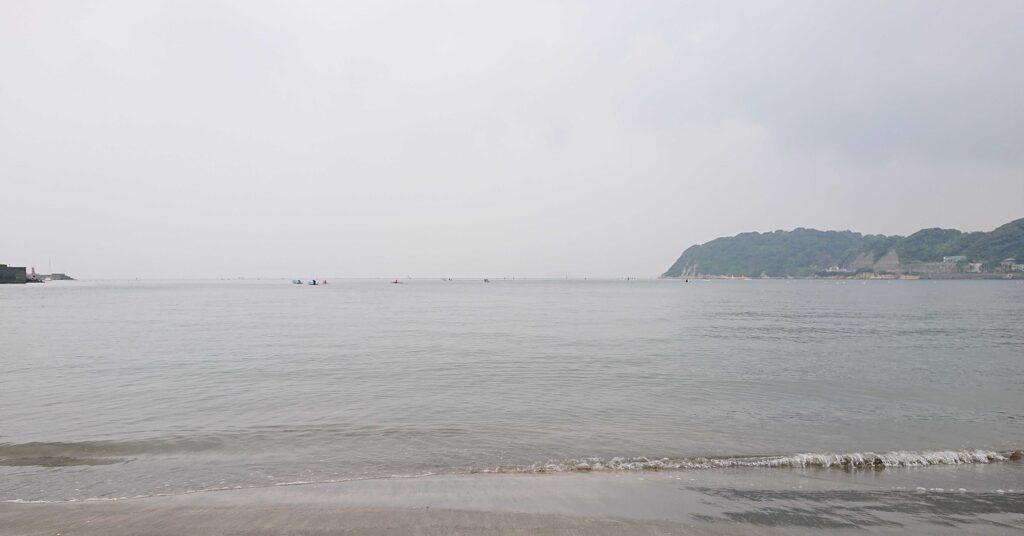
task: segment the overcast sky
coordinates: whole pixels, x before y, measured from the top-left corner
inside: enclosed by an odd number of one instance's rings
[[[687,247],[725,234],[803,227],[904,235],[928,226],[987,231],[1024,213],[1024,1],[776,2],[508,1],[504,2],[88,1],[0,0],[0,262],[46,268],[88,278],[281,276],[656,276]]]

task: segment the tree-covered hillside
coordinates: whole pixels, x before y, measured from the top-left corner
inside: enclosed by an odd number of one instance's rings
[[[808,275],[813,272],[812,267],[824,268],[839,263],[849,251],[864,244],[866,238],[861,234],[848,231],[823,231],[799,228],[792,231],[778,231],[767,233],[743,233],[733,237],[719,238],[705,244],[693,246],[685,251],[679,259],[664,275],[670,277],[677,277],[687,272],[687,267],[697,267],[687,273],[696,273],[735,276],[759,276],[763,273],[769,276]]]
[[[1024,259],[1024,218],[1007,223],[988,233],[971,233],[982,235],[967,246],[962,254],[974,258],[988,262],[994,262],[1007,258]]]
[[[823,231],[801,228],[789,231],[743,233],[733,237],[725,237],[688,248],[663,275],[669,277],[703,274],[708,275],[757,277],[763,274],[774,277],[810,275],[833,266],[848,266],[856,259],[868,259],[869,263],[895,250],[901,262],[940,262],[945,256],[965,255],[969,261],[995,264],[1007,257],[1024,258],[1024,218],[1002,226],[991,232],[964,233],[956,230],[934,228],[921,230],[907,237],[862,234],[849,231]]]

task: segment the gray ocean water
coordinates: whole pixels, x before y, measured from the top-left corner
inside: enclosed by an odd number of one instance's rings
[[[333,280],[326,286],[293,285],[286,281],[61,282],[0,287],[0,500],[56,500],[127,497],[199,490],[400,475],[493,471],[692,469],[707,467],[844,467],[979,463],[1020,466],[1008,456],[1024,442],[1024,283],[1007,281],[638,281],[410,280],[398,286],[381,280]]]

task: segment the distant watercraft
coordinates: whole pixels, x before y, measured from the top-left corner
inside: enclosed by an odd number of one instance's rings
[[[299,285],[303,284],[303,281],[300,279],[293,279],[292,282],[292,284],[299,284]]]
[[[318,284],[317,280],[313,279],[308,282],[308,285],[318,285]]]

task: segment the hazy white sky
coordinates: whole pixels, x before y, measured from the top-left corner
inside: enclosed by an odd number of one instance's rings
[[[138,277],[491,275],[653,276],[663,272],[688,245],[744,231],[809,227],[901,235],[934,226],[983,231],[1024,215],[1024,1],[929,1],[771,2],[517,1],[513,2],[89,1],[0,0],[0,262],[65,271],[84,278]]]

